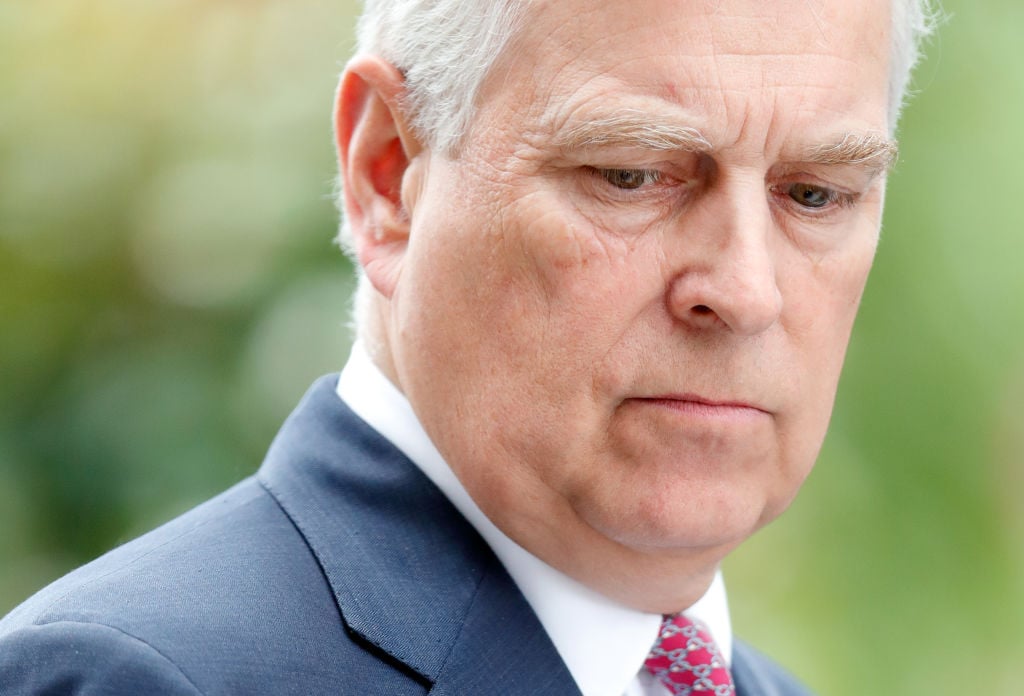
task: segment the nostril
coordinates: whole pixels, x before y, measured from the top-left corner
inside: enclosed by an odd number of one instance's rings
[[[702,304],[703,305],[697,305],[692,308],[692,311],[697,314],[704,315],[712,313],[711,308],[707,306]]]

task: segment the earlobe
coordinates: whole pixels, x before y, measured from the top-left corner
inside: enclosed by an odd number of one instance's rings
[[[334,117],[336,143],[342,182],[345,212],[357,257],[369,280],[379,292],[389,298],[394,291],[409,235],[411,213],[403,197],[403,181],[422,148],[407,125],[400,105],[405,82],[397,69],[376,56],[357,56],[347,66],[341,77],[336,97]]]

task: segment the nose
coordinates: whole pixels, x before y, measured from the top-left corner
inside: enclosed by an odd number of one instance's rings
[[[783,298],[779,286],[773,248],[774,223],[763,184],[756,182],[734,182],[706,193],[702,200],[683,213],[678,229],[673,232],[676,261],[668,292],[669,310],[678,321],[698,329],[725,328],[739,335],[752,336],[764,332],[778,321],[783,307]]]

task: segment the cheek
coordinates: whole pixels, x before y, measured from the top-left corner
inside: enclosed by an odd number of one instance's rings
[[[607,277],[620,267],[629,249],[621,240],[605,238],[595,232],[595,228],[580,216],[567,214],[566,207],[557,195],[536,195],[517,210],[517,227],[522,231],[516,240],[522,256],[530,261],[533,272],[549,296],[558,297],[588,277]]]
[[[573,406],[588,394],[594,352],[601,349],[599,337],[601,307],[606,314],[610,299],[618,294],[614,286],[601,286],[597,280],[616,277],[611,268],[618,263],[609,249],[565,220],[554,202],[530,194],[506,197],[498,207],[489,204],[436,211],[421,229],[421,237],[409,245],[407,288],[416,288],[416,297],[406,297],[401,332],[411,350],[407,356],[421,367],[408,377],[419,386],[418,393],[436,402],[451,402],[447,412],[458,412],[481,428],[492,428],[491,441],[523,449],[523,440],[543,433],[555,419],[574,420]],[[431,383],[430,376],[450,373],[453,363],[459,365],[455,378]]]
[[[850,333],[858,310],[874,257],[876,236],[872,236],[858,247],[841,262],[819,269],[818,280],[827,303],[827,311],[821,312],[825,316],[831,317],[834,326],[823,330],[830,336],[840,363],[850,337]]]
[[[805,262],[802,272],[792,269],[789,277],[800,279],[797,287],[790,288],[785,330],[790,344],[791,365],[788,389],[794,407],[782,423],[780,444],[786,458],[786,486],[795,492],[796,486],[810,470],[826,433],[849,338],[873,256],[874,243],[866,243],[837,258],[808,267]]]
[[[805,256],[795,257],[788,266],[780,270],[779,277],[791,279],[790,284],[784,291],[785,302],[788,307],[786,317],[788,334],[803,345],[803,359],[810,365],[835,365],[831,372],[838,372],[873,260],[877,235],[866,234],[855,237],[843,250],[820,259],[811,259]]]

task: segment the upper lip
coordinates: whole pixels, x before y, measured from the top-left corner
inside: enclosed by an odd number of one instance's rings
[[[677,394],[679,393],[670,393],[666,394],[658,394],[635,397],[646,400],[670,400],[694,403],[712,407],[735,408],[743,408],[752,409],[768,413],[770,412],[767,408],[754,402],[727,398],[721,399],[709,398],[701,395],[689,393]]]

